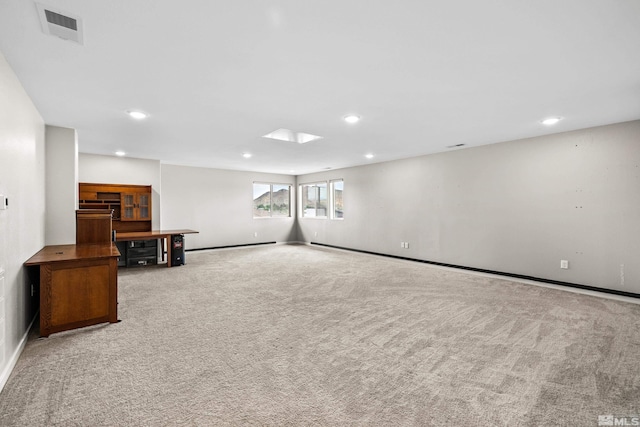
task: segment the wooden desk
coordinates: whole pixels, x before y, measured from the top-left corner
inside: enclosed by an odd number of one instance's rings
[[[40,266],[40,335],[46,337],[53,333],[106,322],[114,323],[118,321],[117,316],[117,257],[121,255],[114,243],[103,244],[59,245],[45,247],[24,263],[28,267]]]
[[[187,229],[180,229],[176,230],[156,230],[144,232],[128,232],[116,233],[116,241],[148,240],[158,239],[162,239],[163,245],[164,248],[164,240],[169,238],[174,235],[191,234],[199,233],[198,231]],[[167,266],[171,268],[172,252],[172,245],[167,241]],[[163,247],[162,252],[164,257],[164,249]]]

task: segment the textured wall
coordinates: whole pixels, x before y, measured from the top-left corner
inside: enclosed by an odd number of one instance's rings
[[[358,249],[459,265],[640,293],[640,146],[640,120],[571,132],[454,151],[445,153],[297,177],[299,183],[328,179],[344,178],[345,217],[343,221],[299,219],[299,239]],[[569,270],[560,269],[560,259],[569,260]],[[402,241],[409,242],[409,250],[399,247]]]

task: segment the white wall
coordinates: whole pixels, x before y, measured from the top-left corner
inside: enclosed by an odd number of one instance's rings
[[[189,167],[160,164],[160,161],[79,153],[79,182],[153,185],[152,229],[194,229],[200,233],[186,236],[185,245],[187,249],[246,244],[273,241],[295,241],[295,218],[254,219],[252,215],[252,186],[254,181],[283,183],[296,184],[293,176]]]
[[[45,135],[46,157],[45,155],[46,196],[45,245],[74,244],[76,233],[75,214],[78,204],[78,151],[77,134],[74,129],[65,128],[47,125]]]
[[[80,153],[79,156],[79,182],[90,183],[124,184],[137,185],[151,185],[153,190],[152,199],[152,229],[161,229],[161,193],[160,162],[156,160],[149,160],[124,157],[108,156]]]
[[[612,289],[640,294],[640,121],[625,123],[402,160],[299,176],[298,183],[329,179],[344,178],[345,217],[342,221],[299,219],[299,239],[356,249]],[[564,270],[559,268],[561,258],[570,261],[570,269]],[[400,241],[409,242],[409,249],[400,249]]]
[[[0,55],[0,194],[9,197],[9,209],[0,211],[0,269],[4,269],[4,279],[0,293],[4,301],[1,308],[4,320],[0,326],[0,390],[4,385],[26,341],[27,329],[32,319],[27,308],[30,302],[31,297],[23,263],[45,245],[45,126],[41,117],[2,54]]]
[[[281,175],[168,165],[163,164],[161,168],[162,182],[162,229],[195,229],[199,234],[187,235],[184,240],[187,249],[247,244],[274,241],[281,242],[295,240],[295,218],[253,218],[252,190],[254,181],[260,182],[292,184],[295,190],[295,176]],[[295,191],[292,191],[292,206],[295,206]],[[258,233],[256,238],[253,233]]]

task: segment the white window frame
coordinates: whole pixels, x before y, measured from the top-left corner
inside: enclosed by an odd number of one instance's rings
[[[252,213],[253,219],[263,219],[286,218],[292,218],[292,195],[291,193],[293,185],[288,183],[276,183],[257,181],[252,182],[252,195],[253,193],[253,189],[255,185],[264,185],[269,186],[270,201],[269,208],[269,216],[255,216],[254,201],[256,200],[252,197]],[[280,186],[288,188],[288,208],[288,215],[282,215],[274,216],[272,207],[273,205],[273,186]]]
[[[307,209],[303,206],[304,198],[305,200],[303,188],[311,186],[319,186],[323,185],[327,194],[329,190],[329,186],[327,181],[317,181],[315,182],[303,183],[299,185],[299,192],[298,196],[299,202],[299,218],[310,219],[319,219],[323,220],[328,218],[328,213],[324,215],[305,216],[305,210]],[[329,198],[329,193],[326,196],[326,204],[327,202],[326,210],[329,211],[330,207]],[[315,209],[317,212],[317,203]],[[320,196],[320,194],[317,195]]]
[[[330,197],[329,206],[330,204],[330,218],[333,220],[344,220],[344,206],[343,209],[342,216],[338,218],[335,214],[336,210],[335,191],[335,183],[342,183],[342,192],[343,190],[342,198],[343,198],[342,202],[344,203],[344,179],[335,179],[329,181]]]

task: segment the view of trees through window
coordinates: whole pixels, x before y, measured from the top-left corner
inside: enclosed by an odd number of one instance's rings
[[[277,184],[253,183],[253,214],[254,218],[269,217],[290,217],[290,190],[291,186],[287,184]]]

